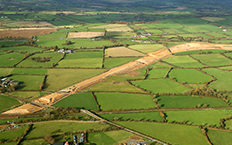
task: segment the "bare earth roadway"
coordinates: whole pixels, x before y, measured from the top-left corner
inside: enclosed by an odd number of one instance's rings
[[[182,44],[174,46],[168,49],[169,48],[164,48],[159,50],[155,52],[151,52],[147,53],[149,55],[147,56],[128,63],[121,66],[110,69],[110,70],[99,75],[85,80],[81,82],[64,89],[58,92],[43,96],[34,100],[29,104],[31,105],[26,104],[19,107],[2,113],[3,114],[23,114],[32,113],[43,109],[43,106],[50,106],[57,102],[61,100],[62,97],[71,95],[79,91],[94,85],[98,83],[103,82],[106,78],[119,73],[123,73],[133,71],[142,68],[155,62],[160,59],[171,57],[173,56],[172,53],[197,50],[210,49],[217,49],[232,50],[232,45],[213,44],[205,43],[185,43],[187,44]],[[37,105],[32,105],[35,104]]]

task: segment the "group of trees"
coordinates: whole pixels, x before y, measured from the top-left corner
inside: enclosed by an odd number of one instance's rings
[[[49,62],[51,58],[52,57],[31,57],[31,60],[38,62]]]

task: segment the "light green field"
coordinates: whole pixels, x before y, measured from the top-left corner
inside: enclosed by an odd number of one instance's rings
[[[174,78],[179,82],[182,83],[180,82],[193,83],[201,83],[210,82],[208,81],[213,80],[213,78],[195,69],[172,69],[170,73],[169,74],[169,78],[173,77]]]
[[[19,104],[19,101],[13,98],[6,96],[0,95],[0,111],[2,111],[11,107],[15,105]]]
[[[163,31],[156,29],[146,29],[144,30],[148,33],[152,33],[156,35],[157,34],[162,34],[163,32]]]
[[[52,122],[42,122],[34,124],[33,128],[34,128],[26,137],[27,139],[37,137],[43,137],[47,135],[54,135],[59,133],[52,133],[55,131],[60,130],[60,132],[68,132],[70,133],[74,131],[82,131],[90,129],[100,129],[107,128],[110,126],[105,124],[105,125],[98,123],[83,123],[73,122],[59,121],[56,121]]]
[[[210,83],[209,87],[219,90],[228,90],[228,91],[232,90],[230,86],[232,85],[232,80],[230,76],[232,75],[232,72],[228,72],[215,69],[204,69],[202,70],[215,77],[216,77],[217,80],[214,82]]]
[[[11,74],[11,72],[15,69],[11,68],[1,68],[0,74],[0,78],[2,76],[6,76],[10,74]]]
[[[4,51],[12,50],[16,52],[22,51],[23,52],[29,52],[27,53],[36,52],[43,51],[45,50],[40,48],[28,46],[16,46],[14,47],[8,47],[0,48],[0,50],[6,50]]]
[[[91,93],[77,93],[79,94],[75,94],[71,95],[68,97],[60,101],[53,106],[58,107],[64,107],[62,108],[70,107],[83,108],[89,110],[98,110],[98,109],[95,102],[93,97]]]
[[[144,91],[142,91],[142,90],[135,87],[126,82],[126,80],[130,79],[141,78],[143,77],[133,77],[129,75],[122,75],[120,76],[113,76],[108,79],[105,81],[97,84],[91,87],[86,89],[86,90],[91,91],[110,91],[119,92],[117,91],[124,92],[133,92],[144,93]]]
[[[104,68],[111,68],[119,66],[129,62],[140,58],[141,57],[126,57],[124,58],[106,58],[104,62]]]
[[[199,60],[203,63],[210,66],[216,66],[225,65],[232,64],[232,61],[219,54],[206,54],[204,55],[193,55],[193,57]]]
[[[163,68],[168,69],[169,67],[169,70],[171,66],[172,68],[172,66],[165,63],[159,62],[155,62],[157,63],[154,63],[148,66],[152,68],[158,68],[156,69],[160,68]]]
[[[215,37],[228,37],[226,35],[220,34],[223,33],[222,29],[221,32],[221,33],[217,32],[218,33],[214,32],[208,33],[206,33]]]
[[[153,93],[168,93],[166,92],[175,93],[183,93],[185,91],[190,90],[190,89],[179,84],[168,79],[159,79],[155,80],[148,80],[138,81],[134,81],[131,83],[138,87],[145,89]]]
[[[98,145],[102,144],[107,145],[117,145],[122,142],[127,140],[131,138],[129,137],[136,136],[128,132],[120,130],[121,131],[110,131],[104,132],[92,133],[88,134],[88,142],[92,143],[96,143],[94,144]]]
[[[107,45],[109,45],[114,44],[112,42],[108,40],[94,41],[90,39],[71,39],[72,44],[68,45],[63,45],[61,44],[65,44],[66,40],[52,40],[54,41],[48,40],[41,40],[35,43],[38,45],[50,47],[51,46],[58,46],[60,48],[66,47],[71,48],[79,48],[81,47],[94,48],[98,46]]]
[[[156,139],[173,144],[193,145],[204,145],[208,144],[206,139],[199,128],[199,127],[192,126],[188,126],[175,124],[157,123],[143,122],[115,122],[123,126],[127,127],[131,129],[142,133],[155,138]]]
[[[96,52],[77,52],[70,54],[66,55],[64,60],[63,58],[63,60],[59,62],[58,67],[73,67],[90,68],[101,68],[102,66],[103,53],[102,51],[98,51]]]
[[[25,67],[23,66],[32,67],[51,67],[53,63],[54,64],[55,64],[61,59],[62,55],[63,54],[57,53],[43,53],[39,54],[36,54],[30,57],[23,61],[19,64],[16,66],[20,66]],[[31,57],[50,57],[50,61],[46,62],[37,62],[31,59]]]
[[[168,72],[170,70],[168,69],[153,69],[149,71],[149,75],[148,75],[147,79],[156,78],[164,78]]]
[[[50,90],[49,91],[61,89],[67,87],[71,85],[79,82],[86,79],[94,76],[98,74],[99,74],[105,70],[97,69],[48,69],[47,75],[48,75],[46,82],[48,86],[47,86],[46,90]]]
[[[33,140],[25,140],[20,144],[25,145],[34,145],[47,144],[48,142],[44,139],[37,139]]]
[[[17,97],[31,100],[39,97],[47,94],[47,92],[36,92],[25,91],[21,92],[11,92],[7,94]]]
[[[167,115],[167,120],[170,121],[188,121],[188,124],[200,125],[204,125],[208,126],[209,125],[213,125],[220,126],[219,121],[220,123],[220,119],[227,117],[232,115],[232,114],[231,110],[226,110],[227,109],[223,110],[200,110],[178,111],[165,111],[165,112]]]
[[[45,75],[47,73],[47,69],[33,69],[29,68],[31,69],[19,68],[14,69],[11,73],[12,74],[22,74],[26,75],[31,74],[41,75]]]
[[[23,85],[22,83],[19,87],[18,85],[18,89],[23,90],[39,90],[44,78],[44,76],[28,75],[14,75],[11,77],[9,78],[12,79],[16,81],[23,82]]]
[[[196,67],[201,67],[205,66],[201,64],[195,60],[188,56],[173,56],[175,57],[170,57],[166,59],[163,60],[174,65],[181,67],[191,68]]]
[[[163,31],[168,33],[169,34],[175,34],[184,33],[176,29],[162,29]],[[170,36],[168,35],[164,35],[164,37],[166,36]],[[176,36],[175,35],[175,37],[176,37]]]
[[[228,106],[223,100],[218,98],[203,97],[199,97],[181,96],[161,96],[157,98],[158,100],[158,104],[160,104],[162,108],[191,108],[197,106],[199,104],[204,105],[202,104],[207,104],[209,108],[210,107],[228,107]]]
[[[142,113],[130,113],[114,114],[101,114],[100,116],[108,120],[114,120],[115,118],[122,119],[138,120],[148,120],[152,121],[150,120],[162,121],[162,117],[161,117],[159,112],[144,112]]]
[[[204,32],[210,32],[207,30],[196,27],[194,28],[195,27],[191,28],[184,28],[183,30],[187,31],[191,33],[195,33]]]
[[[217,130],[213,130],[209,129],[207,133],[208,136],[210,140],[213,144],[214,145],[223,145],[221,144],[226,145],[230,145],[232,141],[231,135],[232,137],[232,132],[228,131]]]
[[[102,110],[122,109],[143,109],[154,108],[157,106],[153,103],[152,98],[152,97],[148,95],[137,94],[111,93],[95,93],[95,95],[100,106]]]
[[[14,130],[12,130],[0,132],[1,139],[9,140],[10,139],[14,139],[14,138],[22,136],[25,130],[28,126],[26,125],[22,125],[22,128],[21,128],[17,130],[12,131]]]
[[[106,36],[125,36],[136,35],[136,33],[126,32],[108,32],[107,31]]]
[[[161,44],[141,44],[139,45],[133,45],[129,46],[129,48],[140,51],[141,52],[146,53],[150,52],[154,52],[162,48],[163,48],[165,47]]]
[[[12,66],[19,62],[24,58],[24,54],[12,53],[7,54],[1,55],[0,60],[1,64],[0,62],[0,66],[2,66],[7,67]]]
[[[229,120],[225,122],[226,128],[232,129],[232,120]]]
[[[225,20],[225,18],[217,17],[201,17],[201,19],[212,22],[216,22],[220,21]]]

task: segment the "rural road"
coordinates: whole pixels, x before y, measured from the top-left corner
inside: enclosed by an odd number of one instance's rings
[[[232,50],[232,45],[213,44],[205,43],[185,43],[187,44],[182,44],[174,46],[168,49],[166,48],[161,49],[155,52],[151,52],[147,53],[149,55],[144,57],[120,66],[110,69],[110,70],[99,75],[85,80],[62,90],[64,92],[57,92],[47,95],[41,97],[34,100],[31,100],[38,104],[45,105],[52,105],[57,102],[60,101],[63,96],[70,95],[75,93],[79,91],[92,86],[96,84],[104,81],[108,77],[119,73],[123,73],[133,71],[142,68],[155,62],[160,59],[171,57],[173,56],[172,53],[182,52],[189,51],[197,50],[212,49],[217,49]],[[1,114],[21,114],[34,113],[31,111],[38,111],[38,105],[37,107],[36,105],[37,109],[33,109],[33,105],[26,105],[31,107],[27,109],[26,108],[26,107],[21,106],[12,110],[7,111]],[[43,108],[41,107],[41,111]]]

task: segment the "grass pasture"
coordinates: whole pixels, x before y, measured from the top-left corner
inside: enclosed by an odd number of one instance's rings
[[[116,122],[116,123],[131,129],[142,133],[155,138],[162,141],[167,142],[171,144],[175,144],[192,145],[204,145],[208,144],[206,139],[199,128],[199,127],[192,126],[188,126],[176,124],[157,123],[143,122]]]
[[[214,145],[223,145],[221,144],[226,145],[230,145],[232,141],[231,135],[232,137],[232,132],[228,131],[217,130],[213,130],[209,129],[207,133],[208,136],[210,140],[213,144]]]
[[[147,79],[158,78],[164,78],[168,72],[170,70],[168,69],[153,69],[149,71],[149,75],[148,75]]]
[[[232,64],[232,61],[219,54],[207,54],[209,55],[205,54],[201,54],[203,55],[193,55],[193,57],[199,60],[203,63],[210,66],[216,66],[225,65]]]
[[[2,76],[6,76],[10,74],[11,74],[11,72],[15,69],[11,68],[1,68],[0,74],[0,78]]]
[[[42,143],[43,144],[47,144],[48,142],[44,139],[36,139],[34,140],[25,140],[20,144],[25,145],[33,145],[31,144],[36,145],[40,145]]]
[[[47,92],[39,92],[35,91],[37,92],[33,91],[34,92],[30,91],[21,91],[23,92],[19,91],[21,92],[11,92],[7,94],[20,98],[31,100],[37,98],[41,96],[43,96],[47,94]]]
[[[168,79],[158,79],[156,80],[147,80],[137,81],[133,81],[132,84],[136,86],[147,90],[153,93],[168,93],[166,92],[175,93],[183,93],[185,91],[190,90],[190,89],[179,84]]]
[[[225,20],[225,18],[217,17],[201,17],[201,19],[212,22],[216,22],[220,21]]]
[[[106,58],[104,62],[104,68],[111,68],[119,66],[134,60],[139,59],[139,57],[126,57],[124,58]]]
[[[188,121],[188,124],[201,125],[207,125],[205,126],[213,125],[220,126],[220,124],[219,123],[221,118],[224,118],[230,116],[232,113],[230,110],[225,110],[221,109],[223,110],[197,110],[179,111],[168,111],[164,112],[166,113],[168,117],[167,118],[168,121],[178,121],[176,122],[183,121]]]
[[[75,94],[71,95],[68,97],[60,101],[53,106],[57,107],[61,107],[65,108],[68,107],[72,107],[83,108],[89,110],[98,110],[98,109],[95,102],[93,97],[91,93],[77,93],[79,94]]]
[[[109,32],[124,32],[131,31],[133,30],[126,25],[124,24],[107,24],[109,25],[104,25],[92,27],[89,28],[91,28],[106,29],[108,33]]]
[[[12,79],[16,81],[23,82],[23,84],[22,84],[17,88],[20,90],[39,90],[44,78],[44,76],[30,75],[14,75],[9,78]]]
[[[76,83],[77,83],[81,81],[94,76],[98,74],[99,74],[105,70],[97,69],[48,69],[47,75],[48,75],[46,82],[47,86],[46,90],[51,91],[52,91],[64,88]],[[58,78],[60,79],[57,79]]]
[[[161,44],[142,44],[138,45],[132,45],[128,47],[130,48],[144,53],[153,52],[154,52],[160,49],[164,48],[165,47]]]
[[[113,48],[107,48],[106,51],[106,57],[136,57],[145,56],[145,54],[139,52],[134,50],[129,49],[125,47],[115,47]]]
[[[47,69],[33,69],[29,68],[31,69],[21,68],[17,68],[13,69],[14,70],[10,73],[13,74],[20,74],[27,75],[31,74],[38,75],[45,75],[47,73]]]
[[[0,50],[2,50],[6,51],[11,50],[15,52],[21,52],[19,51],[24,52],[29,52],[27,53],[35,52],[39,52],[45,50],[40,48],[28,46],[15,46],[13,47],[6,47],[0,48]]]
[[[22,136],[25,130],[28,126],[26,125],[21,125],[21,128],[20,128],[16,130],[11,130],[0,132],[1,139],[7,140],[14,139],[14,138]]]
[[[73,67],[90,68],[101,68],[102,66],[103,52],[101,51],[93,51],[91,52],[77,52],[69,54],[67,54],[63,60],[59,62],[58,67]]]
[[[55,122],[45,122],[35,123],[33,126],[33,130],[31,130],[30,135],[29,133],[26,137],[26,139],[38,137],[43,137],[49,134],[52,135],[58,134],[61,132],[68,132],[70,133],[74,131],[82,131],[90,129],[103,129],[109,127],[109,125],[105,125],[98,123],[87,123],[71,122],[61,121],[57,121]],[[57,133],[53,133],[56,131],[57,131]]]
[[[19,66],[23,67],[27,66],[28,67],[52,67],[52,64],[55,64],[61,59],[62,55],[63,54],[57,53],[38,53],[40,54],[36,54],[28,58],[17,65],[17,66],[21,67]],[[31,59],[32,58],[34,57],[49,57],[50,59],[50,61],[46,62],[37,62]]]
[[[192,108],[198,105],[199,104],[204,105],[202,104],[207,104],[209,108],[210,107],[228,107],[228,106],[222,99],[214,98],[205,97],[197,96],[192,97],[188,96],[159,96],[158,98],[157,96],[158,102],[158,104],[160,104],[162,108]]]
[[[176,66],[187,68],[201,67],[205,66],[195,60],[188,56],[173,56],[175,57],[170,57],[166,59],[163,60],[165,61],[172,64]]]
[[[24,54],[12,53],[7,54],[1,55],[0,60],[1,64],[0,62],[0,66],[5,67],[9,67],[14,65],[19,62],[24,58]]]
[[[136,136],[128,132],[120,130],[121,131],[110,131],[104,132],[92,133],[88,134],[88,142],[98,144],[96,145],[101,144],[108,145],[117,145],[121,143],[122,142],[126,142],[131,138],[129,137]]]
[[[111,77],[105,81],[95,85],[87,89],[89,91],[108,91],[119,92],[117,91],[124,92],[133,92],[144,93],[144,91],[142,91],[142,90],[135,87],[126,82],[126,80],[130,79],[141,78],[145,74],[141,73],[142,76],[134,76],[134,77],[127,74],[124,75],[114,76]]]
[[[0,95],[0,111],[2,111],[11,107],[15,105],[19,104],[19,101],[13,98],[6,96]]]
[[[0,41],[0,46],[5,45],[5,46],[9,46],[17,44],[21,44],[27,41],[21,40],[16,40],[14,41]],[[0,48],[0,50],[1,50],[1,49]]]
[[[213,79],[213,78],[195,69],[172,69],[170,73],[169,74],[169,78],[173,77],[175,79],[179,82],[182,83],[180,82],[193,83],[202,83],[200,84],[207,82],[208,82]]]
[[[152,98],[152,97],[148,95],[136,94],[117,93],[116,93],[95,93],[95,95],[102,110],[122,109],[143,109],[154,108],[157,106],[153,103]]]
[[[230,86],[232,85],[232,80],[230,76],[232,75],[232,72],[230,72],[214,69],[205,69],[202,71],[204,71],[213,76],[217,79],[215,82],[210,83],[209,87],[219,90],[226,90],[230,91],[232,90]]]
[[[117,114],[119,113],[115,114],[101,114],[101,118],[102,117],[108,120],[114,120],[115,118],[123,120],[127,119],[134,120],[134,121],[137,120],[148,120],[152,121],[150,120],[162,121],[162,117],[161,117],[159,112],[144,112],[142,113],[127,113]]]

